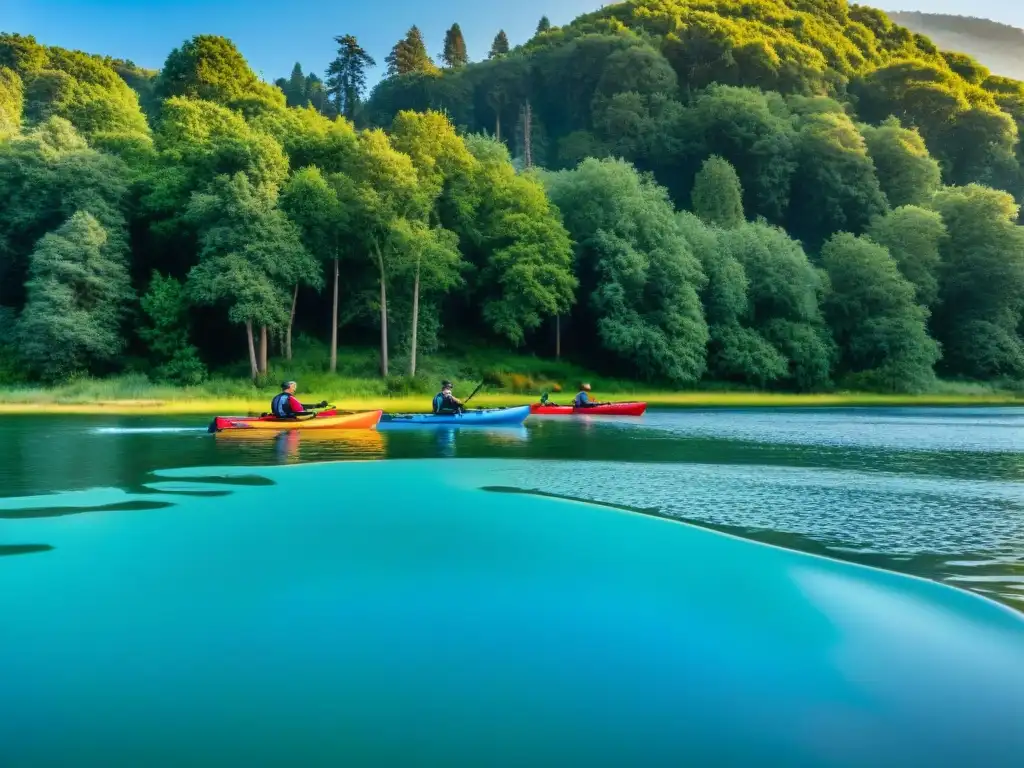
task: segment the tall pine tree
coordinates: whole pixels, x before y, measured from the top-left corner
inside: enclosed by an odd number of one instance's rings
[[[361,46],[352,34],[334,38],[339,47],[337,55],[327,69],[326,89],[329,99],[338,113],[352,120],[366,90],[366,70],[376,66],[376,62]]]
[[[509,53],[510,47],[509,40],[504,30],[499,30],[493,42],[488,58],[493,59],[503,56]]]
[[[420,30],[414,25],[407,33],[405,37],[396,44],[386,59],[388,66],[387,75],[390,76],[436,72],[437,68],[428,54]]]
[[[305,83],[305,92],[308,103],[317,111],[321,114],[332,118],[336,116],[336,112],[333,105],[329,100],[329,95],[325,89],[324,84],[316,74],[311,72],[307,75]]]
[[[296,62],[287,85],[284,89],[288,106],[303,106],[307,103],[306,84],[306,79],[303,73],[300,63]]]
[[[441,58],[443,64],[452,69],[456,69],[465,66],[469,61],[466,45],[461,28],[458,23],[454,23],[446,33],[443,52]]]
[[[550,21],[546,15],[540,19],[536,31],[536,35],[540,35],[550,31],[552,25]]]

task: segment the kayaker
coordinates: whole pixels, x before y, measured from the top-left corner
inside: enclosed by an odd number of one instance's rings
[[[324,401],[318,404],[303,404],[294,396],[298,384],[294,381],[286,381],[281,384],[282,392],[274,397],[271,404],[271,413],[278,418],[292,418],[302,415],[309,415],[313,409],[326,407],[328,402]]]
[[[591,386],[587,383],[580,383],[580,390],[573,400],[573,407],[578,408],[583,408],[592,407],[600,404],[591,400],[588,393],[591,391]]]
[[[437,415],[445,414],[460,413],[463,411],[463,402],[453,396],[452,391],[453,384],[447,380],[443,380],[441,387],[441,391],[433,398],[432,407],[433,413]]]

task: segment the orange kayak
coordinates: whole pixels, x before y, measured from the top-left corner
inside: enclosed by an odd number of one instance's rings
[[[284,419],[273,416],[247,417],[215,417],[208,430],[213,433],[229,430],[359,430],[374,429],[381,418],[382,410],[344,414],[340,414],[335,410],[325,410],[312,417],[304,417]]]

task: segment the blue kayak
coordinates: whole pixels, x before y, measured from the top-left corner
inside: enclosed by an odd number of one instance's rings
[[[378,429],[386,429],[390,427],[411,426],[457,426],[461,427],[484,426],[521,425],[530,413],[530,406],[519,407],[469,410],[459,414],[383,414],[378,424]]]

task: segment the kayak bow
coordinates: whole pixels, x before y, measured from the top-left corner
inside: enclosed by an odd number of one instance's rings
[[[340,415],[336,410],[325,410],[312,417],[284,419],[273,416],[249,417],[216,417],[210,425],[210,432],[241,429],[248,430],[345,430],[363,430],[376,428],[383,412],[379,410]]]
[[[541,415],[593,415],[616,416],[642,416],[647,408],[647,402],[619,402],[617,403],[606,403],[589,407],[577,408],[571,405],[535,404],[530,406],[530,414]]]

